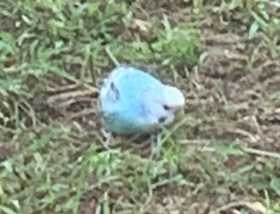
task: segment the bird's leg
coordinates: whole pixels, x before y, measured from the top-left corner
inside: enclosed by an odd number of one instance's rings
[[[112,133],[108,132],[104,129],[101,129],[102,136],[105,140],[106,141],[101,141],[102,146],[106,149],[109,149],[109,146],[112,140]]]
[[[104,141],[101,142],[102,146],[106,149],[110,149],[118,147],[122,142],[121,138],[118,137],[114,134],[116,133],[109,132],[104,129],[101,129],[101,132],[103,136],[104,140]]]
[[[137,149],[144,150],[148,148],[149,148],[149,147],[151,143],[152,137],[151,135],[147,135],[140,134],[133,136],[129,141],[133,143],[133,147]],[[141,142],[142,143],[137,143],[137,142]]]

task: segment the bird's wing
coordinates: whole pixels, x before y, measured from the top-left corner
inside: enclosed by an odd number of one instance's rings
[[[104,114],[112,114],[119,113],[125,117],[131,118],[135,118],[139,117],[143,114],[143,110],[141,104],[141,96],[146,89],[153,87],[161,87],[162,83],[151,75],[133,67],[123,65],[114,69],[105,81],[100,94],[101,105],[101,109]]]
[[[112,79],[114,83],[119,90],[120,94],[124,99],[133,101],[138,98],[141,93],[148,88],[153,87],[161,86],[162,85],[160,81],[151,75],[133,67],[125,66],[120,66],[113,71],[112,75]]]

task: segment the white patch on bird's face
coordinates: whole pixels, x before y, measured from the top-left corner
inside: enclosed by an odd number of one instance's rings
[[[149,110],[146,115],[147,121],[147,123],[153,126],[162,126],[167,125],[173,122],[175,117],[175,114],[172,112],[164,110],[162,110],[162,105],[152,104],[148,107]]]
[[[163,101],[166,108],[167,109],[171,111],[175,112],[183,108],[185,104],[185,99],[183,94],[180,90],[175,87],[167,85],[164,85],[163,90]]]
[[[164,87],[160,88],[151,88],[144,93],[143,96],[143,106],[144,110],[147,120],[147,122],[156,126],[167,125],[173,122],[174,121],[176,112],[181,108],[183,108],[185,101],[183,94],[176,88],[175,87],[162,85]]]

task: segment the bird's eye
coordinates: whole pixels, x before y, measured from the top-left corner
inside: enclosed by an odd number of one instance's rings
[[[165,122],[167,118],[165,117],[160,117],[158,120],[159,123],[164,123]]]
[[[169,109],[170,111],[170,107],[167,105],[163,105],[163,108],[168,111]]]

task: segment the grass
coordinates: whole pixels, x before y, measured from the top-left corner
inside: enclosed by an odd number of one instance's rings
[[[0,1],[0,202],[0,214],[33,213],[162,213],[177,212],[190,213],[197,210],[201,213],[280,213],[280,190],[279,125],[279,99],[277,86],[279,82],[279,15],[279,5],[277,1],[251,1],[221,0],[205,3],[199,0],[186,2],[182,1],[158,1],[158,6],[149,5],[142,1],[129,2],[119,1],[73,1],[53,0],[43,1],[15,0]],[[148,150],[137,148],[125,138],[114,138],[117,144],[105,148],[96,111],[96,91],[108,71],[118,62],[135,64],[155,68],[162,79],[173,83],[184,90],[187,99],[186,114],[172,127],[152,137]]]

